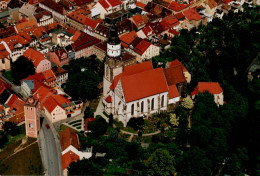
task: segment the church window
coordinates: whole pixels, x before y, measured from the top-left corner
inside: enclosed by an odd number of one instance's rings
[[[134,115],[134,104],[132,104],[131,109],[131,115]]]
[[[164,105],[164,96],[163,94],[161,101],[161,107],[165,106]]]
[[[143,113],[144,107],[144,101],[142,101],[141,104],[141,113]]]
[[[151,110],[154,110],[154,99],[153,97],[151,104]]]

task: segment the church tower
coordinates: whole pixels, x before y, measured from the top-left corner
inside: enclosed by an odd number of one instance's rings
[[[34,97],[29,97],[26,101],[25,105],[24,106],[25,121],[26,131],[26,136],[35,138],[39,135],[40,127],[40,116],[39,101],[33,98]]]
[[[104,99],[108,96],[108,92],[113,80],[115,76],[119,75],[123,70],[123,66],[124,64],[122,60],[121,46],[121,42],[118,36],[118,33],[115,25],[113,24],[111,28],[110,27],[110,32],[109,37],[107,41],[107,51],[106,60],[104,65],[105,69],[104,67],[103,89],[103,95]]]

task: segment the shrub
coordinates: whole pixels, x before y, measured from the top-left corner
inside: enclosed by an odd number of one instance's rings
[[[138,136],[142,137],[140,136],[142,136],[142,131],[138,131]]]

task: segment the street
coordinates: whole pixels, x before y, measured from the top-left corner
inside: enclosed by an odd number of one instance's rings
[[[57,176],[62,175],[61,160],[61,156],[60,158],[61,153],[60,149],[57,145],[57,141],[55,141],[54,135],[51,129],[47,129],[45,125],[47,124],[47,120],[44,118],[42,125],[42,126],[39,137],[40,150],[44,167],[45,171],[45,175],[50,176]]]

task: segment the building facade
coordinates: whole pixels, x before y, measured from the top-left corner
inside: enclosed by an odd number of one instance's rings
[[[33,97],[29,97],[26,102],[24,107],[25,119],[26,132],[26,136],[35,138],[39,135],[40,125],[40,116],[39,101],[35,99]]]

